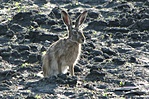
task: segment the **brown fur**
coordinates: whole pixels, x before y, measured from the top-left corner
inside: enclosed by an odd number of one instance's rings
[[[69,65],[69,70],[71,75],[74,76],[74,66],[79,58],[81,51],[81,43],[83,43],[85,39],[83,33],[78,30],[78,25],[75,29],[75,32],[72,32],[71,20],[70,19],[68,14],[64,11],[62,11],[63,17],[63,19],[65,23],[68,27],[69,35],[67,38],[64,38],[57,41],[50,46],[45,55],[44,54],[42,59],[43,64],[42,66],[43,70],[43,74],[45,78],[46,77],[63,73],[65,73],[67,72],[67,68]],[[76,24],[77,24],[81,25],[83,22],[86,16],[87,11],[78,16],[83,18],[78,18]]]

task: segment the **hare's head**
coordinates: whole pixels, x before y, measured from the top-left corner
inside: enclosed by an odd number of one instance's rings
[[[80,28],[79,30],[79,26],[85,21],[87,15],[87,11],[85,11],[81,14],[80,14],[75,23],[75,27],[73,28],[71,19],[70,18],[67,12],[63,11],[60,13],[62,14],[62,18],[65,24],[67,25],[69,34],[69,38],[73,41],[79,43],[83,43],[85,41],[85,37],[82,30]]]

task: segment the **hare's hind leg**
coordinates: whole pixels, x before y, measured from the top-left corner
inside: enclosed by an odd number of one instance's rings
[[[64,60],[63,61],[61,57],[57,62],[58,64],[58,73],[61,74],[66,74],[68,70],[68,66]]]
[[[50,66],[50,60],[48,54],[45,54],[43,57],[42,63],[43,65],[42,64],[43,73],[44,77],[48,77],[49,76]]]
[[[62,74],[62,63],[60,59],[59,58],[57,62],[58,64],[58,74]]]

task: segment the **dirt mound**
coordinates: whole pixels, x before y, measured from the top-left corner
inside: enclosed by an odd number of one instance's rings
[[[100,99],[105,98],[133,98],[137,99],[144,98],[149,98],[149,27],[149,0],[73,0],[14,0],[2,0],[0,3],[0,94],[0,98],[5,99],[24,98],[28,99],[33,98],[43,99],[44,98],[58,98],[62,99],[73,98],[83,99],[90,98]],[[82,45],[82,52],[81,57],[75,67],[75,77],[72,77],[67,74],[58,75],[57,77],[43,78],[41,66],[41,56],[53,42],[57,41],[61,37],[67,36],[66,28],[61,19],[60,9],[64,9],[69,13],[74,21],[80,13],[85,10],[88,10],[88,16],[82,27],[84,27],[84,34],[87,42]]]

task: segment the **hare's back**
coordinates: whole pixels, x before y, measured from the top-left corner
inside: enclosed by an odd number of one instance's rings
[[[62,58],[59,60],[64,60],[67,62],[65,63],[75,62],[78,58],[80,54],[81,48],[81,44],[75,43],[77,42],[72,42],[72,41],[66,38],[67,39],[63,38],[65,39],[60,39],[59,41],[55,42],[55,43],[52,49],[54,53],[57,58]]]

